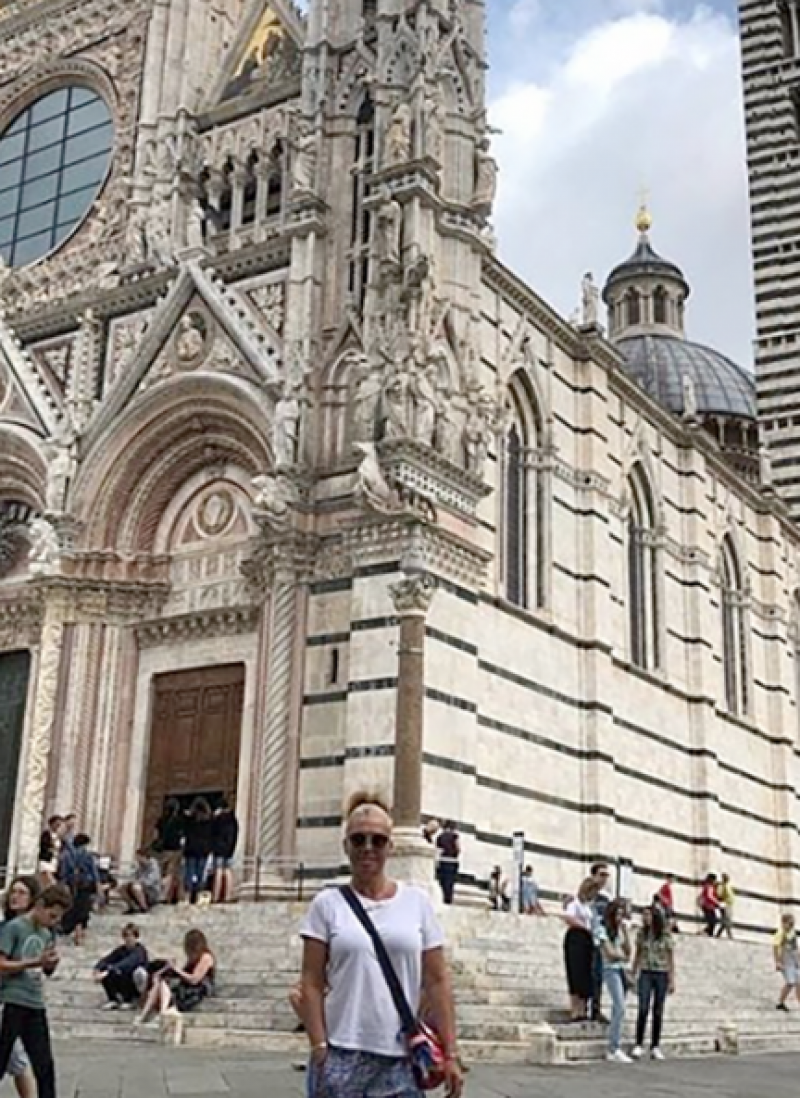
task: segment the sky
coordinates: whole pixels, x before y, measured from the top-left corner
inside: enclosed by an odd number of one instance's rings
[[[501,257],[564,315],[570,316],[579,302],[582,273],[591,270],[601,284],[610,269],[633,251],[636,241],[634,217],[642,195],[646,192],[654,221],[651,239],[656,250],[682,267],[693,289],[687,313],[687,333],[751,368],[754,329],[743,112],[741,101],[736,0],[488,0],[490,45],[490,120],[499,131],[493,146],[502,171],[495,220]]]

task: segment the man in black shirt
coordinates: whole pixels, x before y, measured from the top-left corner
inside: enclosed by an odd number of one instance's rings
[[[446,821],[442,830],[436,838],[436,847],[438,852],[437,875],[442,891],[445,904],[450,905],[454,903],[454,891],[459,869],[460,851],[460,837],[453,821]]]

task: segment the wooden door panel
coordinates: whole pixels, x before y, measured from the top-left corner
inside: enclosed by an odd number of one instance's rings
[[[215,798],[223,794],[234,804],[237,788],[244,687],[244,668],[241,664],[157,676],[154,683],[154,692],[149,765],[143,827],[143,841],[150,841],[153,826],[168,796],[184,797],[205,793]]]

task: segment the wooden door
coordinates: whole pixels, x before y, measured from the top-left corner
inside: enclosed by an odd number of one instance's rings
[[[154,681],[149,763],[142,840],[145,844],[152,839],[154,825],[169,797],[178,797],[186,808],[196,795],[205,795],[213,806],[222,795],[235,808],[238,774],[245,673],[244,665],[231,665],[156,676]]]
[[[19,764],[31,661],[29,652],[0,653],[0,888],[3,884],[4,870],[8,862],[9,844],[13,820]]]

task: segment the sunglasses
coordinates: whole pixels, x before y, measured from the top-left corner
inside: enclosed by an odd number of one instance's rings
[[[357,832],[349,835],[348,840],[352,846],[356,849],[362,850],[368,847],[377,851],[383,851],[388,847],[390,840],[388,836],[381,834],[368,834]]]

